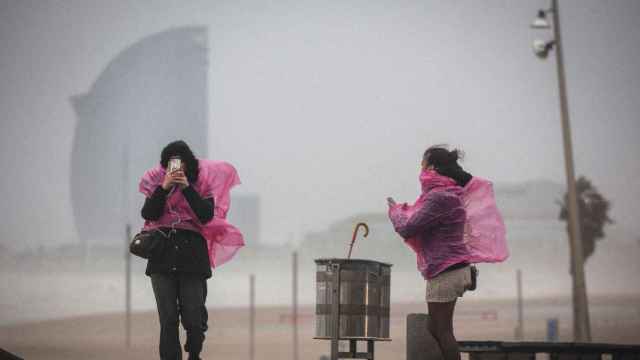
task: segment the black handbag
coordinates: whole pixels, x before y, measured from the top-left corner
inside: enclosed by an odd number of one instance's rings
[[[156,229],[155,230],[143,231],[135,235],[130,244],[129,249],[131,253],[145,259],[151,259],[154,255],[159,253],[164,245],[165,239],[169,237],[160,230]]]
[[[476,290],[477,286],[477,280],[479,272],[476,266],[471,265],[470,267],[471,277],[471,284],[468,289],[469,291],[473,291]]]

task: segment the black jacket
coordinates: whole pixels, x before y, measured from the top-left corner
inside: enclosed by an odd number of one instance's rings
[[[169,236],[163,244],[158,253],[148,260],[145,273],[149,276],[155,273],[185,273],[208,278],[212,275],[206,242],[204,238],[200,233],[189,230],[180,229],[160,228],[163,232]],[[201,223],[205,224],[213,218],[215,204],[213,198],[203,199],[190,185],[182,190],[183,195]],[[151,197],[147,198],[141,211],[142,218],[152,221],[160,218],[165,210],[165,205],[169,191],[165,191],[162,187],[158,186]]]

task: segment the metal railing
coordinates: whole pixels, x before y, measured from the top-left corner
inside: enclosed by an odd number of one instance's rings
[[[535,360],[537,354],[549,354],[550,360],[593,360],[597,359],[618,360],[640,360],[640,345],[623,345],[594,343],[528,342],[473,341],[460,341],[459,343],[461,352],[469,354],[469,360],[520,360],[528,359]]]

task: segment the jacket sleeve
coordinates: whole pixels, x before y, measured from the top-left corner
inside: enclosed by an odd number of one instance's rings
[[[191,208],[198,218],[201,223],[205,224],[213,218],[214,214],[214,207],[215,209],[214,199],[212,198],[203,199],[193,187],[189,186],[181,190],[188,203]]]
[[[443,193],[434,193],[427,198],[425,204],[410,216],[404,215],[399,215],[393,223],[396,232],[406,239],[414,237],[418,234],[427,230],[431,227],[439,223],[442,218],[449,215],[452,211],[459,207],[461,203],[459,198],[455,195]]]
[[[147,197],[141,211],[141,216],[146,220],[153,221],[159,219],[162,215],[166,201],[167,195],[169,192],[165,190],[160,186],[157,187],[150,197]]]

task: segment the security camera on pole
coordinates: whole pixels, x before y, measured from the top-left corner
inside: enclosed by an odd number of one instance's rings
[[[566,83],[563,57],[558,5],[556,0],[552,0],[550,9],[539,10],[538,15],[530,26],[535,29],[546,29],[553,28],[554,40],[534,40],[533,47],[535,55],[542,59],[546,58],[551,50],[555,48],[557,67],[563,137],[566,174],[568,193],[568,201],[570,249],[572,262],[573,300],[574,340],[580,342],[591,342],[588,305],[585,278],[581,231],[578,220],[580,215],[578,206],[571,137],[566,89]],[[547,19],[549,13],[553,18],[551,25]]]

